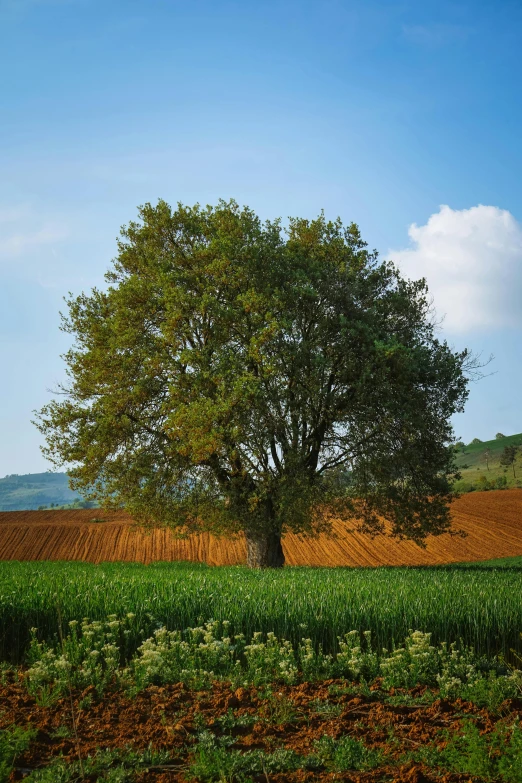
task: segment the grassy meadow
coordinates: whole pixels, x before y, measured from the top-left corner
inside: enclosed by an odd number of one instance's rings
[[[505,477],[506,487],[522,487],[522,452],[515,463],[515,477],[511,466],[507,467],[500,464],[500,459],[503,449],[507,446],[522,445],[522,434],[516,434],[478,443],[471,443],[460,449],[457,454],[457,464],[461,473],[462,477],[455,485],[455,489],[464,492],[472,490],[482,490],[491,488],[496,481]],[[490,452],[486,461],[486,451]]]
[[[460,641],[489,656],[518,646],[522,623],[522,566],[520,558],[511,558],[509,565],[468,564],[436,567],[326,568],[286,568],[280,571],[254,571],[242,566],[216,567],[180,562],[147,565],[110,563],[98,565],[75,562],[0,562],[0,658],[21,663],[26,652],[30,628],[35,627],[41,639],[57,640],[59,616],[65,625],[71,620],[104,620],[110,615],[122,617],[131,612],[138,617],[137,636],[132,642],[135,647],[160,623],[170,629],[184,629],[211,620],[230,621],[233,632],[250,636],[256,632],[272,632],[296,645],[305,635],[327,652],[336,650],[338,636],[353,630],[371,631],[375,644],[389,648],[402,641],[411,629],[432,633],[434,643]]]

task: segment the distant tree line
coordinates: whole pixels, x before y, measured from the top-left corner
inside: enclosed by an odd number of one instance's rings
[[[76,509],[74,508],[82,509],[86,509],[93,508],[97,507],[95,502],[93,501],[82,500],[78,498],[74,502],[67,504],[61,504],[53,502],[47,505],[40,505],[37,510],[60,509]]]

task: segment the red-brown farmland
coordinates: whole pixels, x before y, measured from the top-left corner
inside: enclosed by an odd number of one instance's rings
[[[246,552],[244,540],[240,537],[230,540],[206,534],[195,535],[187,539],[178,539],[167,529],[143,530],[135,526],[131,517],[123,512],[105,512],[100,509],[20,511],[0,513],[0,560],[77,560],[96,563],[110,561],[143,562],[187,560],[207,563],[211,565],[231,565],[245,562]],[[285,536],[283,544],[287,565],[335,566],[424,565],[488,559],[522,555],[522,489],[509,490],[469,493],[456,500],[452,507],[453,525],[467,534],[465,538],[447,535],[429,538],[426,550],[409,541],[397,541],[381,535],[374,538],[355,532],[348,532],[340,522],[333,526],[333,536],[322,535],[315,540],[291,534]],[[101,517],[105,522],[92,522]]]

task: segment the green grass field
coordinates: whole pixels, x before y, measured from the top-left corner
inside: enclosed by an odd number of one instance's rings
[[[476,444],[469,444],[457,453],[457,463],[463,478],[455,484],[458,491],[468,491],[472,487],[477,490],[490,488],[483,485],[484,480],[490,484],[500,477],[506,477],[507,487],[522,487],[522,451],[515,465],[515,477],[512,467],[506,468],[500,464],[500,457],[505,446],[522,444],[522,434],[507,436],[501,439],[495,439]],[[486,450],[491,452],[486,463]]]
[[[137,645],[160,623],[172,629],[184,629],[211,619],[231,621],[233,633],[244,632],[249,638],[255,631],[272,632],[297,644],[303,636],[309,636],[316,645],[322,644],[325,652],[335,650],[338,636],[352,630],[371,630],[376,644],[387,647],[404,639],[410,629],[433,633],[433,642],[462,640],[487,656],[519,646],[519,633],[522,629],[522,558],[511,558],[509,565],[500,563],[437,567],[353,568],[286,568],[280,571],[253,571],[243,567],[211,567],[191,563],[123,564],[115,563],[96,565],[73,562],[0,562],[0,660],[23,661],[31,627],[37,627],[41,638],[57,640],[59,615],[64,625],[70,620],[105,619],[112,614],[122,617],[129,611],[138,615],[141,633],[131,643]]]
[[[103,781],[192,781],[202,783],[305,779],[327,781],[360,772],[369,783],[387,780],[461,780],[464,773],[478,783],[522,783],[522,733],[520,729],[520,675],[494,656],[503,652],[511,665],[519,663],[509,649],[522,651],[519,633],[522,629],[522,556],[498,560],[433,567],[304,568],[258,571],[242,567],[212,567],[184,562],[148,565],[114,563],[97,565],[74,562],[0,562],[0,683],[3,701],[0,713],[0,781],[11,780],[23,768],[34,783],[75,783],[81,779]],[[371,640],[352,635],[339,646],[336,639],[353,630],[373,632]],[[27,656],[32,628],[38,629],[35,639]],[[7,664],[28,664],[19,671]],[[230,625],[209,622],[229,619]]]

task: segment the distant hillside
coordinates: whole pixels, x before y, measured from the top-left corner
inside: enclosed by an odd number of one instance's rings
[[[78,493],[72,492],[68,485],[68,477],[66,473],[39,473],[22,475],[13,474],[0,479],[0,511],[35,510],[42,506],[46,508],[60,506],[85,507],[85,503]],[[90,508],[95,504],[89,503]]]
[[[505,480],[508,487],[522,487],[522,451],[515,464],[515,477],[511,466],[506,470],[505,466],[500,465],[500,457],[505,447],[513,445],[522,445],[522,433],[482,442],[467,444],[457,452],[457,464],[462,475],[462,480],[456,483],[456,489],[467,491],[472,487],[476,489],[486,489],[494,487],[484,486],[486,482],[490,485],[499,480]]]

